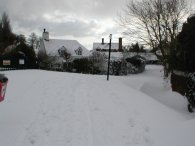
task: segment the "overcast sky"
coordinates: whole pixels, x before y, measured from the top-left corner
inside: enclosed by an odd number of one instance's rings
[[[50,34],[50,38],[69,39],[76,39],[82,44],[89,49],[92,49],[93,42],[101,41],[101,38],[104,37],[107,42],[109,38],[109,34],[113,34],[113,41],[117,42],[119,37],[123,37],[121,29],[115,21],[117,18],[117,13],[121,11],[125,4],[127,0],[0,0],[0,15],[5,11],[8,15],[10,19],[12,28],[14,33],[19,34],[23,34],[27,37],[33,32],[34,32],[41,37],[44,27]]]
[[[91,49],[93,42],[101,41],[101,38],[104,37],[106,42],[109,38],[109,34],[112,33],[113,35],[113,41],[118,41],[118,37],[121,37],[121,30],[114,20],[117,18],[117,14],[122,8],[127,0],[0,0],[0,15],[5,11],[8,15],[10,19],[12,28],[14,33],[21,34],[28,36],[33,32],[41,36],[44,28],[50,33],[50,38],[69,39],[76,39],[89,49]]]

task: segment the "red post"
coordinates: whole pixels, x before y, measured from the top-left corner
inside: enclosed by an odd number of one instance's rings
[[[8,78],[7,78],[3,75],[0,74],[0,102],[4,100],[6,89],[8,81]]]

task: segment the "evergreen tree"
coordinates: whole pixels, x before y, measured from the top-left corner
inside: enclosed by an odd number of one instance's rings
[[[192,15],[192,16],[188,18],[186,23],[183,24],[182,30],[178,36],[178,43],[177,48],[173,54],[173,69],[175,69],[190,72],[194,72],[195,70],[195,15]]]
[[[138,42],[136,44],[132,44],[129,48],[129,51],[132,52],[140,53],[141,52],[145,52],[144,48],[141,44],[140,46]]]
[[[179,92],[185,95],[189,102],[188,107],[189,112],[193,112],[193,110],[195,107],[195,15],[192,15],[192,16],[188,18],[186,23],[183,24],[182,30],[177,37],[178,38],[178,42],[176,50],[173,51],[172,56],[171,63],[172,61],[173,70],[178,70],[186,73],[188,73],[183,76],[176,74],[176,76],[173,72],[172,77],[172,86],[174,90]],[[177,83],[179,82],[180,84]]]
[[[10,45],[13,44],[14,40],[15,42],[16,37],[12,32],[10,24],[10,21],[7,14],[4,12],[0,21],[0,54],[3,53],[5,48]]]

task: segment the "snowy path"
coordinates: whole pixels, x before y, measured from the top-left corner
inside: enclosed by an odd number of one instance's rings
[[[190,127],[186,128],[186,122],[193,125],[194,114],[190,115],[185,113],[180,113],[180,109],[172,108],[153,98],[158,94],[156,92],[150,93],[146,85],[150,84],[143,76],[125,77],[111,77],[111,81],[107,82],[105,76],[84,75],[53,72],[31,70],[27,71],[17,71],[5,72],[9,79],[8,89],[6,95],[6,100],[0,104],[0,146],[76,146],[163,146],[172,146],[177,143],[177,146],[182,146],[181,142],[176,142],[169,139],[169,133],[174,136],[174,130],[178,133],[185,130],[189,132]],[[184,142],[189,142],[188,146],[192,146],[195,141],[191,138],[194,134],[195,129],[190,131],[192,135],[184,138]],[[184,128],[178,130],[177,125],[181,125]],[[147,96],[150,95],[154,97]]]
[[[121,145],[119,146],[138,145],[152,145],[152,143],[149,136],[147,135],[149,131],[148,127],[139,122],[136,116],[137,116],[136,110],[129,112],[128,109],[125,104],[121,102],[121,98],[124,98],[120,96],[122,96],[115,87],[117,86],[110,87],[110,83],[99,83],[99,86],[104,87],[98,89],[95,84],[89,93],[89,94],[92,99],[91,100],[90,108],[93,121],[92,121],[94,129],[93,128],[94,138],[94,146],[100,146],[98,145],[109,146],[116,146]],[[93,96],[94,92],[98,94],[98,97]]]

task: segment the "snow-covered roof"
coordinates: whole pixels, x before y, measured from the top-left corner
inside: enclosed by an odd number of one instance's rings
[[[143,57],[147,60],[154,61],[158,60],[156,55],[153,53],[138,53],[138,54],[135,52],[131,52],[130,51],[129,56],[132,57],[136,55],[139,55]]]
[[[14,43],[16,44],[12,44],[6,47],[4,51],[4,54],[9,53],[19,45],[21,43]]]
[[[66,48],[67,52],[71,54],[73,56],[79,56],[81,55],[77,55],[76,52],[77,49],[82,48],[82,56],[89,56],[90,54],[89,50],[88,50],[76,40],[67,40],[53,39],[49,39],[49,41],[43,40],[45,49],[47,54],[53,56],[59,56],[58,50],[63,47]]]
[[[105,44],[99,43],[93,43],[93,50],[98,49],[109,49],[109,43],[103,43]],[[111,43],[111,49],[119,49],[119,43]]]

